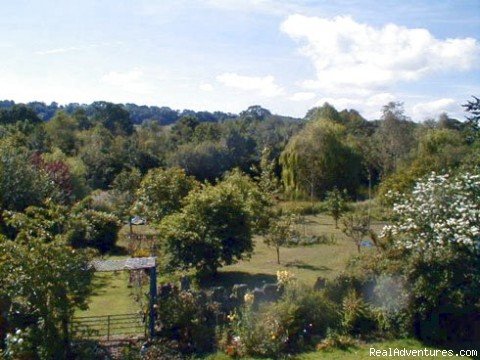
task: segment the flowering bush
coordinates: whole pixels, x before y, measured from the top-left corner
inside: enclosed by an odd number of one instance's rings
[[[278,270],[277,273],[277,280],[278,284],[282,285],[286,285],[290,283],[295,280],[295,275],[287,270]]]
[[[443,342],[449,340],[465,341],[473,336],[480,309],[479,295],[480,289],[480,174],[465,173],[454,176],[431,174],[417,183],[411,194],[395,195],[394,215],[393,224],[385,227],[382,236],[390,240],[394,247],[386,254],[390,261],[403,264],[399,269],[405,282],[408,301],[404,313],[406,329],[422,339]]]
[[[384,227],[382,237],[395,238],[395,243],[398,247],[410,249],[424,253],[429,250],[435,251],[439,249],[451,246],[477,254],[480,250],[480,175],[467,173],[453,177],[447,174],[439,175],[433,173],[416,184],[411,194],[389,194],[396,199],[393,210],[395,219],[393,225]]]
[[[27,334],[25,330],[23,331],[20,329],[15,329],[14,333],[8,333],[5,338],[5,348],[4,355],[6,359],[26,359],[34,354],[28,341],[26,341]]]
[[[334,304],[324,297],[323,294],[297,282],[290,282],[285,285],[284,293],[277,303],[261,306],[258,310],[247,301],[243,307],[236,310],[227,317],[229,321],[225,333],[225,340],[220,345],[229,356],[257,356],[278,358],[282,354],[286,354],[304,350],[306,346],[313,346],[317,340],[325,335],[329,327],[335,327],[339,325],[338,311]],[[279,271],[279,278],[292,279],[291,273]]]

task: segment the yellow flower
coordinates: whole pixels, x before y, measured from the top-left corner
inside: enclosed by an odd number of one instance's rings
[[[283,285],[288,283],[295,279],[295,275],[292,273],[286,270],[278,270],[277,273],[277,279],[278,283]]]
[[[237,317],[235,313],[229,313],[231,314],[227,315],[227,319],[230,321],[232,321],[236,320]]]
[[[254,299],[254,295],[251,293],[246,293],[244,297],[244,300],[246,304],[250,304],[253,303]]]

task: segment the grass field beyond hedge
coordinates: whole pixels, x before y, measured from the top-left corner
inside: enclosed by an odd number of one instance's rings
[[[255,249],[251,259],[243,260],[236,264],[221,268],[216,282],[225,285],[232,285],[236,283],[246,283],[252,286],[257,286],[265,282],[276,281],[276,271],[287,269],[295,274],[298,279],[312,286],[318,277],[333,278],[346,268],[349,259],[353,255],[359,254],[355,244],[344,235],[341,230],[335,228],[333,219],[326,215],[317,215],[315,216],[306,216],[306,226],[301,225],[297,228],[302,234],[311,235],[326,235],[328,239],[333,236],[336,241],[332,244],[323,244],[285,248],[281,248],[280,253],[281,264],[277,265],[275,249],[265,245],[262,238],[258,237],[255,240]],[[373,227],[377,232],[384,226],[381,222],[374,222]],[[364,249],[364,251],[371,251],[371,249]]]

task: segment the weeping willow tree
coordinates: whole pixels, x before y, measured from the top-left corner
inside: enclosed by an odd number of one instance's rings
[[[359,156],[349,144],[345,127],[330,120],[321,119],[310,122],[296,135],[290,140],[280,157],[280,162],[282,166],[282,181],[287,192],[295,197],[309,195],[311,199],[324,197],[325,193],[335,187],[347,190],[350,194],[354,196],[360,182],[361,166],[361,160]]]

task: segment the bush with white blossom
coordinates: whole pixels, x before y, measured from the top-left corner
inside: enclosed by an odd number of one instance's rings
[[[25,341],[25,337],[27,337],[27,332],[20,329],[15,329],[13,333],[7,333],[5,339],[5,350],[3,354],[6,359],[13,359],[22,358],[28,351],[29,343]]]
[[[388,239],[393,246],[385,253],[386,259],[390,261],[391,269],[396,269],[395,276],[400,276],[405,284],[406,308],[401,310],[402,314],[397,320],[401,320],[405,330],[422,339],[435,342],[456,341],[470,341],[475,335],[476,320],[480,311],[480,175],[478,171],[474,173],[446,174],[439,175],[434,173],[418,181],[412,193],[391,195],[395,197],[392,224],[384,228],[382,236]]]
[[[480,250],[480,175],[467,173],[454,176],[447,174],[440,175],[433,173],[418,182],[411,194],[388,194],[394,197],[395,201],[393,209],[394,217],[393,224],[384,227],[382,236],[391,238],[398,247],[415,250],[421,252],[440,250],[449,247],[465,250],[474,254],[478,254]]]

